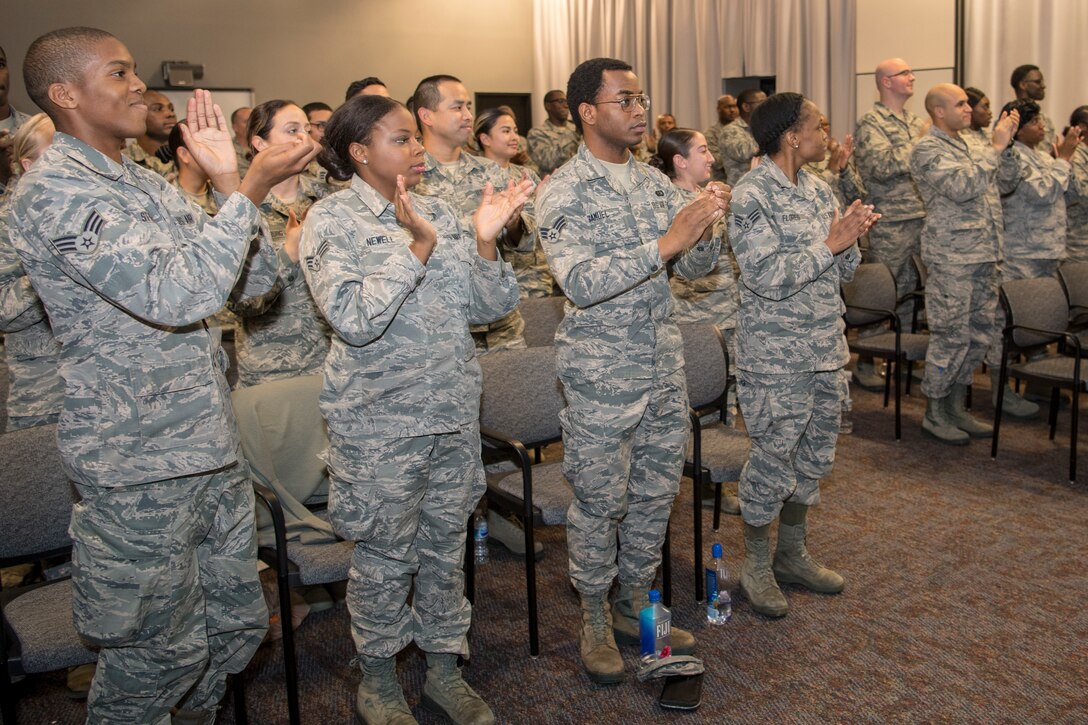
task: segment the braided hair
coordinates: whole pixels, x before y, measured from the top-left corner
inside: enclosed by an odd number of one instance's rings
[[[750,126],[752,134],[759,147],[759,155],[772,155],[778,152],[781,146],[781,137],[796,126],[801,119],[805,98],[801,93],[783,92],[772,95],[760,104],[753,113],[750,120]]]
[[[1039,105],[1034,101],[1025,99],[1020,100],[1016,100],[1006,103],[998,117],[1015,110],[1019,112],[1019,124],[1016,130],[1016,134],[1025,126],[1029,124],[1039,116],[1041,112]]]

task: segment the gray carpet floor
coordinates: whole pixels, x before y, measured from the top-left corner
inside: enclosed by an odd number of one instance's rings
[[[733,622],[711,631],[693,597],[691,486],[686,480],[673,512],[674,624],[695,630],[707,669],[701,708],[688,714],[662,710],[655,701],[660,687],[635,680],[636,652],[625,652],[629,674],[624,684],[600,688],[587,681],[578,658],[578,604],[567,579],[563,528],[551,527],[539,533],[548,550],[538,569],[542,656],[528,658],[522,562],[499,550],[478,570],[471,659],[464,676],[492,705],[501,723],[783,722],[1009,722],[1088,723],[1088,699],[1082,686],[1088,676],[1088,575],[1084,572],[1088,554],[1088,469],[1071,485],[1067,480],[1068,414],[1061,415],[1056,442],[1048,441],[1044,421],[1006,423],[999,460],[990,460],[988,439],[957,450],[921,437],[922,397],[904,399],[904,440],[894,442],[892,410],[881,408],[881,395],[855,390],[855,434],[841,437],[834,474],[824,481],[822,505],[812,513],[809,544],[816,557],[845,575],[848,589],[839,596],[824,596],[787,586],[790,614],[780,621],[762,618],[736,593]],[[309,723],[349,723],[359,674],[347,665],[352,649],[345,606],[308,617],[298,632],[303,721]],[[286,723],[282,655],[277,646],[265,645],[246,672],[248,713],[252,723]],[[34,677],[23,690],[21,723],[78,723],[84,718],[84,707],[65,698],[62,674]],[[422,655],[412,647],[400,657],[399,675],[413,709],[422,724],[443,722],[419,707],[425,665]],[[720,540],[734,574],[742,557],[740,520],[725,516],[719,533],[710,531],[710,511],[704,515],[705,548]],[[976,387],[977,412],[991,415],[987,382],[979,375]],[[219,722],[235,722],[228,705]]]

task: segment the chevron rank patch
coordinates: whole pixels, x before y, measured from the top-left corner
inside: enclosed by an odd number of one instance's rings
[[[52,241],[53,245],[63,254],[81,253],[86,254],[92,253],[97,249],[99,237],[105,222],[97,210],[92,210],[86,219],[79,234],[62,237]]]
[[[743,216],[737,215],[735,218],[736,224],[744,231],[749,231],[759,219],[762,214],[758,208]]]
[[[329,251],[329,241],[323,240],[312,255],[308,255],[305,259],[305,266],[312,272],[318,272],[321,268],[321,259]]]

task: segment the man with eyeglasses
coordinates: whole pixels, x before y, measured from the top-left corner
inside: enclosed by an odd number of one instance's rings
[[[557,369],[567,404],[560,414],[564,448],[564,472],[575,493],[566,520],[570,575],[582,601],[581,657],[591,681],[605,684],[622,682],[625,670],[616,642],[638,645],[638,613],[648,602],[648,591],[654,581],[672,505],[678,491],[689,434],[688,405],[680,330],[672,319],[673,305],[666,266],[688,279],[708,274],[718,258],[720,242],[713,229],[728,211],[729,187],[714,181],[686,207],[677,188],[658,170],[635,161],[629,149],[645,134],[650,103],[630,65],[617,59],[597,58],[580,64],[570,77],[566,94],[575,124],[585,138],[576,155],[543,184],[536,201],[542,241],[553,276],[568,299],[567,310],[556,335]],[[695,637],[673,626],[672,645],[674,654],[691,654]],[[618,576],[620,587],[613,606],[609,607],[609,592]]]
[[[540,125],[529,130],[527,138],[529,155],[536,164],[542,177],[551,173],[572,157],[578,149],[580,137],[575,124],[570,120],[566,94],[561,90],[550,90],[545,94],[544,105],[549,117]]]
[[[752,160],[758,153],[758,145],[752,135],[749,124],[753,112],[767,97],[764,92],[756,88],[751,88],[740,92],[737,97],[739,116],[722,131],[719,146],[721,161],[727,181],[730,185],[735,185],[743,175],[751,169]]]
[[[731,95],[726,94],[718,98],[717,106],[718,122],[705,131],[704,135],[707,140],[708,149],[714,157],[714,163],[712,168],[713,180],[726,181],[726,174],[722,163],[721,150],[721,142],[724,134],[729,125],[733,123],[739,115],[739,108],[737,100]]]
[[[869,195],[867,199],[883,217],[869,232],[869,249],[867,261],[884,263],[893,274],[899,296],[904,297],[918,287],[918,280],[912,256],[920,253],[921,236],[926,210],[910,172],[910,154],[914,145],[928,130],[929,124],[904,106],[914,93],[914,72],[902,58],[883,60],[876,68],[875,79],[880,99],[859,121],[855,134],[855,164]],[[885,382],[876,372],[872,359],[859,359],[854,372],[854,380],[866,390],[882,390]],[[910,324],[912,301],[902,303],[897,310],[901,324]]]
[[[1014,91],[1016,100],[1030,100],[1038,103],[1045,99],[1046,87],[1044,77],[1037,65],[1027,64],[1017,67],[1012,73],[1010,83]],[[1054,124],[1047,114],[1040,111],[1039,116],[1042,120],[1044,127],[1044,151],[1049,154],[1056,139],[1056,133]]]
[[[319,145],[324,136],[325,127],[334,110],[327,104],[318,101],[309,103],[301,108],[306,115],[309,125],[308,132],[310,136]],[[304,173],[316,181],[323,183],[329,183],[327,170],[318,163],[315,158],[307,167]],[[347,185],[338,185],[339,188],[343,188]]]

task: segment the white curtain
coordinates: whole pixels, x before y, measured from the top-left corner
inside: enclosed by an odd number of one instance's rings
[[[1071,113],[1077,106],[1088,104],[1088,91],[1083,84],[1084,68],[1088,60],[1088,48],[1084,36],[1088,23],[1088,3],[1083,0],[966,0],[964,83],[982,89],[990,99],[996,115],[1001,106],[1015,96],[1009,81],[1014,68],[1023,64],[1035,64],[1042,70],[1047,86],[1046,97],[1040,104],[1053,121],[1059,132],[1067,125]]]
[[[715,106],[723,77],[777,76],[777,90],[799,91],[812,99],[846,130],[852,129],[854,116],[855,0],[534,0],[534,73],[535,123],[543,121],[542,95],[552,88],[565,89],[569,74],[578,63],[596,56],[618,57],[631,63],[653,101],[652,115],[671,111],[680,125],[703,129],[716,121]]]

